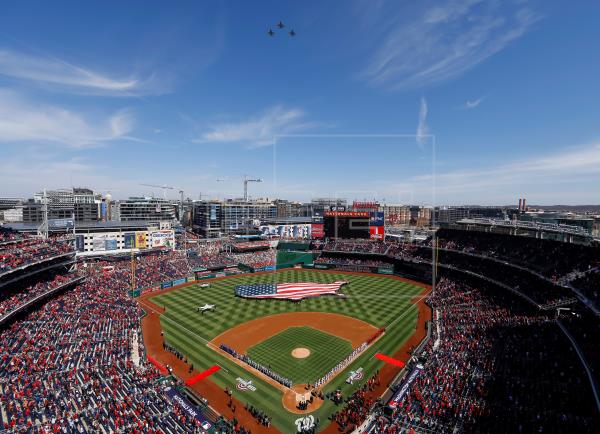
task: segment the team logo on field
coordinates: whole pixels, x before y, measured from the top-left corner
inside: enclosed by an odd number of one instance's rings
[[[256,387],[253,385],[251,380],[245,380],[238,376],[237,381],[237,389],[241,391],[248,391],[246,390],[252,391],[256,391]]]
[[[353,384],[354,381],[358,381],[362,379],[364,375],[363,373],[363,369],[364,368],[360,367],[355,371],[351,371],[346,381],[346,383]]]

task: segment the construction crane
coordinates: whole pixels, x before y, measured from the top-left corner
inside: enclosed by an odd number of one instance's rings
[[[244,189],[244,195],[243,197],[245,202],[249,201],[248,200],[248,183],[253,182],[263,182],[263,179],[259,178],[249,178],[248,175],[244,175],[243,181]],[[229,180],[228,176],[224,178],[218,178],[217,177],[216,182],[225,182],[229,181]]]
[[[166,190],[173,190],[176,188],[171,186],[166,185],[162,185],[146,184],[142,183],[139,185],[153,187],[157,188],[161,188],[163,191],[163,198],[166,199]]]
[[[248,176],[246,175],[244,175],[244,201],[247,202],[248,200],[248,183],[251,182],[258,182],[256,183],[263,182],[264,181],[260,178],[248,178]]]

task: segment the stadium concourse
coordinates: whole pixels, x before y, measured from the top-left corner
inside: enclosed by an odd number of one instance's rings
[[[360,426],[360,432],[381,433],[459,432],[471,433],[508,432],[595,432],[600,422],[600,407],[596,386],[600,368],[600,325],[599,314],[600,248],[504,235],[441,229],[435,238],[416,245],[356,240],[316,241],[309,246],[317,265],[336,270],[361,271],[381,268],[415,280],[430,282],[434,265],[440,277],[427,302],[434,314],[425,339],[411,351],[411,358],[399,377],[390,383],[377,374],[367,380],[352,396],[328,395],[337,405],[326,432],[349,432]],[[71,237],[63,236],[43,240],[0,229],[0,433],[99,432],[143,432],[166,433],[204,432],[203,419],[222,432],[247,432],[245,421],[266,420],[259,410],[226,413],[227,419],[214,413],[203,399],[224,399],[196,395],[195,407],[201,417],[194,417],[172,396],[173,390],[189,398],[179,376],[172,376],[147,358],[140,325],[143,311],[129,293],[131,281],[129,256],[79,259],[76,268]],[[237,251],[226,248],[227,242],[198,242],[186,252],[149,251],[136,257],[137,288],[153,291],[161,282],[182,279],[199,269],[235,269],[235,273],[275,265],[275,251],[246,245]],[[267,427],[253,423],[252,433]]]

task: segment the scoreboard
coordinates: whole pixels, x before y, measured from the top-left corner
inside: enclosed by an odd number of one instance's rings
[[[370,212],[335,211],[325,212],[324,219],[324,226],[325,236],[329,238],[366,238],[366,239],[370,238],[369,224],[370,222]]]
[[[357,238],[383,240],[385,235],[384,218],[383,212],[373,211],[330,211],[324,213],[324,230],[326,238],[359,239]]]

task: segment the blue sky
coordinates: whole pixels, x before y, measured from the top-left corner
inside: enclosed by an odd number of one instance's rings
[[[15,2],[3,4],[0,25],[0,195],[26,197],[41,189],[84,185],[120,197],[163,192],[139,184],[171,184],[193,198],[241,196],[243,174],[264,178],[264,183],[251,186],[252,195],[304,200],[324,196],[385,200],[389,203],[448,204],[508,204],[526,196],[529,203],[548,204],[600,203],[600,111],[598,2],[512,1],[360,1],[296,2],[279,0],[259,2],[236,1],[184,2]],[[288,26],[280,32],[274,25],[281,19]],[[266,33],[271,26],[277,33],[272,39]],[[298,35],[292,38],[286,34],[291,27]]]

